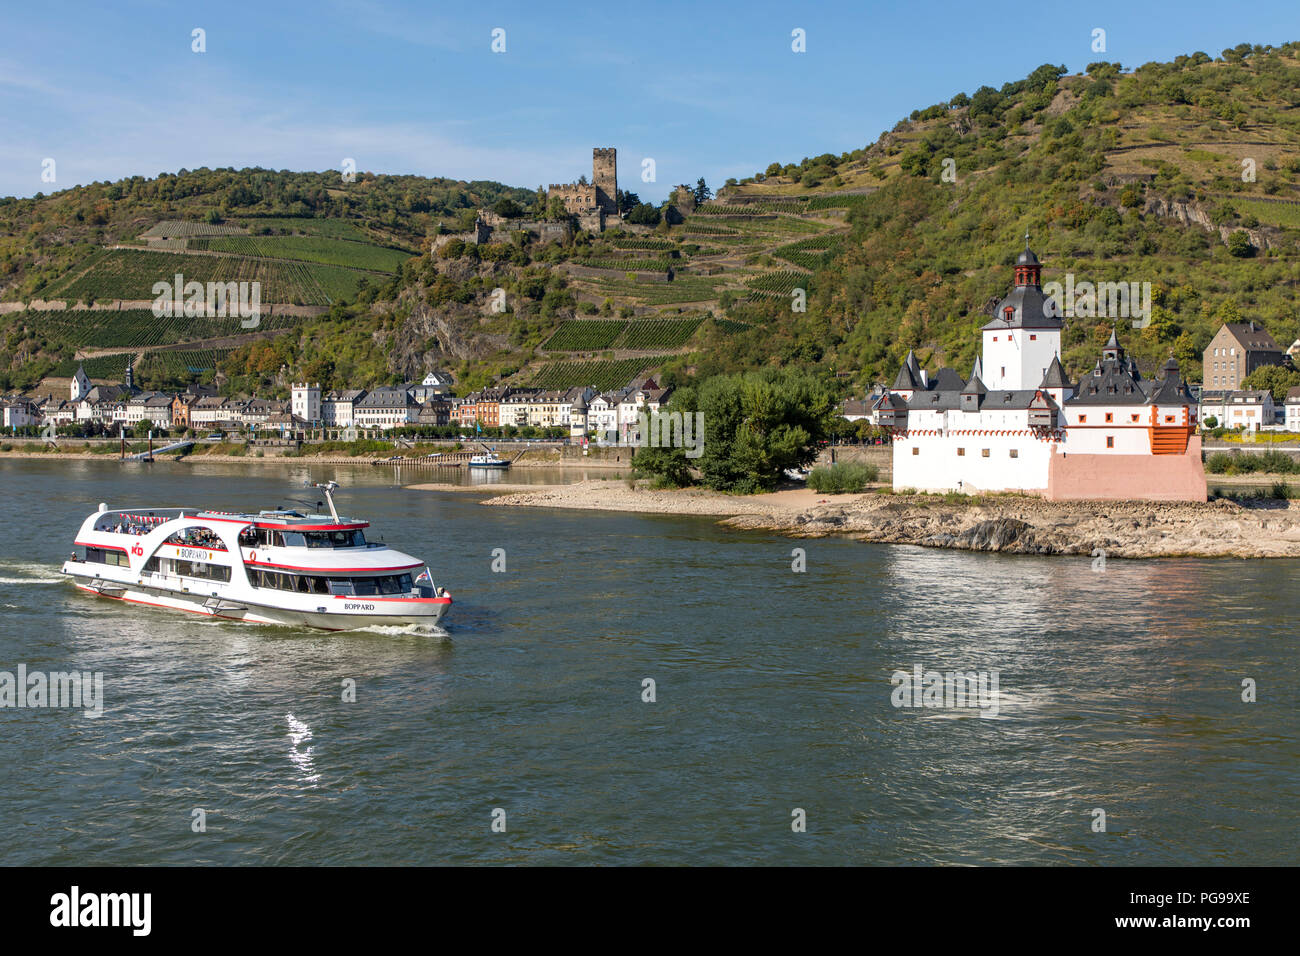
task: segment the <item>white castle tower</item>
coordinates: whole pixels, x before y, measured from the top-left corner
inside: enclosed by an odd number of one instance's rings
[[[291,413],[309,423],[321,421],[321,392],[319,384],[295,383],[291,385]]]
[[[982,381],[990,390],[1011,390],[1034,389],[1042,384],[1054,359],[1059,361],[1062,324],[1053,301],[1043,293],[1041,285],[1041,264],[1029,247],[1026,234],[1026,247],[1016,261],[1014,289],[999,303],[994,319],[982,328]]]

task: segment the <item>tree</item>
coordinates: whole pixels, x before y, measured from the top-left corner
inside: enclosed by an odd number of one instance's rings
[[[709,377],[696,389],[684,388],[675,393],[667,411],[685,416],[700,412],[703,424],[701,453],[698,458],[688,459],[683,448],[643,449],[634,460],[635,466],[670,483],[679,481],[695,466],[705,487],[737,493],[753,493],[775,489],[787,469],[805,466],[817,458],[818,444],[828,435],[835,413],[832,391],[820,378],[805,370],[792,367]]]
[[[508,219],[519,218],[523,216],[525,211],[518,203],[507,197],[503,197],[494,204],[492,208],[493,212],[502,217]]]
[[[647,203],[640,203],[626,217],[629,223],[641,225],[654,226],[658,224],[662,214],[654,205]]]
[[[1227,240],[1227,247],[1230,254],[1235,257],[1244,258],[1253,257],[1255,249],[1247,233],[1239,230],[1232,233]]]
[[[1283,365],[1266,365],[1256,369],[1244,378],[1241,383],[1241,390],[1251,390],[1264,389],[1271,393],[1275,403],[1283,401],[1289,389],[1300,386],[1300,371]]]
[[[616,200],[619,212],[625,216],[641,203],[638,194],[620,189],[617,190]]]
[[[713,193],[708,186],[704,178],[700,177],[697,182],[694,192],[695,203],[698,205],[702,204],[712,197]]]

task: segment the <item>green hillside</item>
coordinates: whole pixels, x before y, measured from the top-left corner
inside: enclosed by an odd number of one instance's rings
[[[302,307],[267,340],[229,341],[162,330],[156,343],[128,316],[118,332],[96,320],[73,326],[29,312],[1,316],[0,385],[23,386],[73,356],[111,342],[147,348],[182,342],[221,351],[220,378],[231,389],[283,390],[288,379],[305,376],[333,386],[406,380],[434,366],[453,370],[460,390],[500,381],[562,386],[598,369],[602,381],[652,370],[670,383],[767,366],[808,365],[856,390],[891,379],[909,348],[929,367],[970,368],[987,308],[1005,292],[1026,231],[1048,280],[1150,282],[1155,308],[1146,329],[1121,322],[1120,335],[1148,374],[1172,353],[1193,382],[1200,379],[1199,355],[1220,322],[1244,318],[1263,323],[1284,346],[1300,336],[1296,281],[1300,242],[1300,45],[1238,48],[1131,68],[1096,62],[1079,75],[1045,64],[1027,77],[918,109],[875,142],[848,153],[773,163],[697,208],[637,205],[627,224],[561,244],[514,236],[506,243],[433,242],[441,233],[466,229],[480,206],[508,215],[545,216],[545,196],[496,184],[367,175],[345,185],[336,173],[205,170],[82,188],[30,200],[0,200],[0,299],[147,299],[150,282],[182,265],[187,279],[248,278],[263,282],[263,300]],[[1072,375],[1090,367],[1113,319],[1081,316],[1067,320],[1063,357]],[[184,373],[163,362],[159,375]]]

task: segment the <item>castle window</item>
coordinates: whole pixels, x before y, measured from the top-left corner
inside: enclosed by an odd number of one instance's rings
[[[1132,422],[1137,422],[1139,419],[1139,415],[1137,414],[1131,414],[1130,418]]]
[[[1113,413],[1105,413],[1105,422],[1109,423],[1113,422]]]
[[[1174,422],[1174,415],[1165,415],[1165,422],[1170,423]],[[1253,415],[1253,412],[1250,413]]]
[[[1079,423],[1086,423],[1087,419],[1087,415],[1080,415],[1079,418]]]
[[[919,447],[915,446],[914,445],[911,452],[913,456],[919,455]]]
[[[957,450],[957,455],[960,457],[964,457],[965,451],[963,447],[959,447]]]
[[[981,450],[981,456],[986,458],[990,456],[990,449],[986,448]]]
[[[1106,448],[1114,448],[1114,436],[1107,436],[1106,443]]]
[[[1018,449],[1009,449],[1009,458],[1018,458]]]
[[[1029,337],[1030,341],[1036,341],[1036,334],[1031,334]]]

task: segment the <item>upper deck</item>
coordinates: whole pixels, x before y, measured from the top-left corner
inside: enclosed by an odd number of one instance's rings
[[[180,518],[230,523],[252,528],[303,533],[310,532],[346,532],[359,531],[369,527],[369,521],[324,515],[305,514],[295,511],[265,510],[255,514],[180,508],[101,510],[94,515],[93,531],[143,536],[165,522]]]

